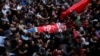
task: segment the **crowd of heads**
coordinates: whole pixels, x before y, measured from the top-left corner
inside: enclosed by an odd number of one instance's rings
[[[100,55],[99,51],[100,53],[100,2],[99,0],[95,0],[91,1],[91,2],[82,12],[78,14],[77,12],[73,11],[70,15],[66,15],[63,19],[60,18],[61,12],[65,11],[66,10],[71,6],[80,0],[0,0],[0,36],[4,36],[6,37],[5,42],[5,51],[6,55],[11,55],[12,53],[16,56],[53,56],[98,56]],[[42,33],[36,32],[27,33],[26,30],[30,29],[31,28],[46,25],[57,23],[59,22],[62,23],[66,25],[66,30],[65,30],[62,32],[55,32],[51,34],[47,32]]]

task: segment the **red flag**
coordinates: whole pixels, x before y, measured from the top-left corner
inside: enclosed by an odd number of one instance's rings
[[[50,25],[42,26],[37,27],[37,32],[42,33],[47,32],[52,33],[59,32],[59,30],[64,31],[62,30],[66,30],[66,25],[62,24],[58,25],[58,23]]]
[[[90,0],[81,0],[81,1],[75,4],[69,8],[65,11],[61,13],[60,17],[62,18],[74,11],[76,11],[78,13],[82,12],[85,7],[90,3]]]
[[[41,26],[37,27],[37,32],[44,33],[42,32],[46,32],[53,33],[58,31],[58,28],[56,24],[51,25]]]

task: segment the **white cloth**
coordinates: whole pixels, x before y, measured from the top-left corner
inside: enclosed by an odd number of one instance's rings
[[[61,23],[57,23],[58,31],[58,32],[62,32],[61,25]]]
[[[82,37],[81,40],[82,40],[82,44],[85,45],[89,45],[89,41],[88,43],[84,37]]]
[[[3,36],[0,36],[0,46],[3,47],[4,47],[5,39],[7,37]]]
[[[42,0],[43,4],[46,4],[46,0]]]
[[[2,11],[3,15],[7,15],[8,10],[6,9],[4,10],[3,8]]]
[[[9,19],[7,18],[1,18],[2,21],[9,22]]]
[[[15,53],[9,53],[10,56],[13,55],[15,55]]]
[[[17,10],[21,10],[22,8],[23,7],[18,5],[17,8]]]
[[[21,37],[22,39],[27,41],[28,39],[29,41],[29,37],[24,35],[21,35]]]
[[[9,10],[10,9],[10,5],[9,4],[5,4],[4,8],[5,6],[5,9]]]
[[[42,17],[38,12],[36,16],[40,18],[42,18]]]
[[[80,31],[84,31],[84,29],[81,25],[80,30]]]

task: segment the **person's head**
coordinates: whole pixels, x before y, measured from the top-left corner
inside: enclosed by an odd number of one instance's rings
[[[20,7],[22,5],[20,1],[18,4]]]
[[[33,46],[35,44],[33,40],[32,43]]]
[[[20,9],[19,11],[18,9],[17,14],[22,14],[21,13]],[[22,15],[20,15],[20,16],[21,16]]]
[[[28,46],[28,44],[25,44],[24,47],[27,48]]]
[[[29,23],[27,25],[28,28],[32,28],[33,26],[33,24]]]
[[[2,9],[5,10],[5,6],[2,6]]]
[[[0,28],[0,35],[2,35],[3,31],[4,30]]]
[[[22,24],[23,24],[23,21],[21,19],[19,23]]]
[[[3,15],[3,19],[6,19],[8,17],[5,15]]]
[[[7,15],[11,15],[12,14],[10,10],[9,12],[8,10]]]
[[[23,41],[21,40],[16,40],[18,41],[18,45],[22,45]]]
[[[20,39],[20,36],[19,32],[16,32],[18,33],[14,33],[16,34],[14,35],[16,39],[16,40]],[[22,40],[18,40],[20,41]]]

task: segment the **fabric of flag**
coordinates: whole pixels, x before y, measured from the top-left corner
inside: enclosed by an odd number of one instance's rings
[[[75,11],[75,12],[79,13],[83,11],[86,6],[90,3],[90,0],[81,0],[81,1],[73,5],[63,12],[61,13],[60,17],[62,18],[70,14],[70,13]]]

